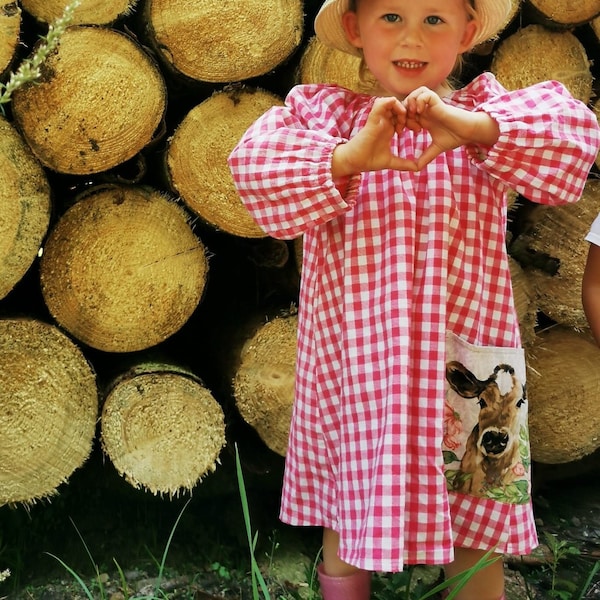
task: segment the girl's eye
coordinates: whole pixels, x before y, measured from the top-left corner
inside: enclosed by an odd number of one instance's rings
[[[430,16],[426,18],[425,21],[427,24],[434,25],[438,24],[442,22],[442,20],[440,17],[436,16]]]
[[[400,19],[399,15],[389,13],[391,14],[386,14],[382,17],[386,22],[395,23],[399,21]]]

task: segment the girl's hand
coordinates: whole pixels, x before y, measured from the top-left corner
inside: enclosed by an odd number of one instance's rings
[[[424,87],[417,89],[407,96],[403,102],[406,112],[406,127],[416,132],[426,129],[430,134],[432,139],[431,144],[417,160],[417,167],[419,171],[441,153],[465,145],[474,145],[491,146],[498,140],[499,130],[497,123],[485,112],[472,112],[448,105],[433,91]]]
[[[391,140],[396,132],[400,133],[406,127],[407,111],[404,105],[397,99],[393,97],[375,99],[365,126],[352,138],[346,143],[338,145],[333,154],[332,163],[332,174],[334,179],[345,176],[367,171],[372,171],[384,169],[391,169],[415,171],[417,167],[416,161],[399,157],[391,152]]]

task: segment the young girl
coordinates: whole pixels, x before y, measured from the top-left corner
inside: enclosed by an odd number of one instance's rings
[[[589,232],[585,239],[591,243],[589,249],[582,282],[582,300],[585,313],[595,340],[600,346],[600,213],[593,223]]]
[[[366,95],[331,85],[300,85],[291,90],[283,107],[274,107],[250,127],[228,159],[239,194],[259,225],[273,237],[291,239],[303,235],[303,259],[299,314],[296,396],[284,477],[281,518],[292,525],[323,526],[323,561],[318,575],[325,600],[361,600],[369,598],[370,571],[401,571],[406,563],[446,564],[447,576],[466,570],[491,548],[497,553],[529,553],[537,544],[529,493],[529,454],[526,425],[525,369],[505,247],[507,189],[515,190],[531,200],[553,204],[578,201],[599,147],[598,123],[593,113],[555,81],[508,93],[488,72],[455,92],[447,82],[458,58],[477,44],[495,35],[508,19],[512,1],[508,0],[326,0],[316,18],[314,31],[323,43],[360,56],[378,87]],[[474,576],[456,597],[462,600],[498,600],[504,596],[502,560]]]

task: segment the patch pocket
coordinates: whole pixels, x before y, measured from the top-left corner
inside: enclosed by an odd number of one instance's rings
[[[471,344],[448,332],[446,342],[446,388],[443,450],[445,474],[448,490],[514,504],[523,504],[529,502],[531,489],[530,480],[531,460],[527,420],[526,375],[524,351],[520,348],[482,347]]]

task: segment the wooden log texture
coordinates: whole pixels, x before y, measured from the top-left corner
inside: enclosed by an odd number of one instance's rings
[[[238,410],[246,422],[254,428],[267,446],[281,456],[285,456],[287,449],[290,423],[293,404],[296,352],[297,315],[275,318],[262,325],[253,336],[249,337],[241,350],[238,366],[233,379],[233,393]]]
[[[563,326],[555,326],[538,334],[536,343],[528,353],[527,393],[530,406],[529,419],[532,456],[533,460],[541,463],[560,464],[578,460],[594,452],[600,445],[600,414],[596,408],[600,394],[600,350],[588,335]]]
[[[34,153],[46,167],[64,174],[88,174],[101,172],[127,161],[149,144],[163,118],[166,105],[167,92],[162,75],[155,63],[130,36],[105,27],[77,26],[68,29],[61,38],[59,49],[43,64],[41,80],[15,91],[12,104],[15,120]]]
[[[528,278],[527,274],[518,263],[517,261],[509,257],[511,276],[517,314],[521,333],[522,343],[526,347],[534,342],[536,334],[535,330],[537,323],[537,307],[534,289]]]
[[[34,319],[1,319],[0,324],[0,449],[0,505],[16,503],[33,503],[38,499],[56,495],[57,489],[88,459],[95,436],[98,407],[98,396],[94,372],[82,352],[67,336],[54,326]]]
[[[42,167],[21,136],[6,119],[0,117],[0,299],[5,297],[23,277],[35,259],[49,225],[51,208],[50,185]]]
[[[155,190],[122,186],[111,186],[90,191],[66,212],[53,228],[45,245],[40,267],[41,288],[48,309],[55,319],[74,336],[89,346],[108,352],[129,352],[148,348],[166,339],[182,327],[199,304],[206,281],[208,266],[204,245],[194,234],[182,207]]]
[[[146,5],[145,20],[150,41],[165,62],[174,71],[194,80],[227,83],[250,79],[268,73],[286,60],[299,45],[302,39],[304,18],[302,0],[205,0],[191,3],[187,0],[147,0]]]
[[[253,238],[267,237],[265,233],[259,228],[241,202],[234,185],[227,161],[228,156],[247,128],[267,109],[283,102],[278,96],[260,89],[241,87],[231,87],[213,95],[189,111],[177,128],[170,140],[166,156],[167,172],[171,187],[180,195],[188,207],[206,223],[218,230],[242,237]]]
[[[550,28],[555,27],[561,27],[572,28],[589,22],[600,14],[600,0],[578,0],[575,2],[572,0],[527,0],[528,14],[532,20]]]
[[[105,25],[111,24],[119,19],[132,14],[138,0],[82,0],[74,12],[71,24],[76,25],[88,24]],[[44,23],[51,23],[62,16],[67,0],[21,0],[21,7],[38,21]]]
[[[558,323],[576,328],[587,328],[587,322],[581,302],[581,281],[589,247],[589,243],[584,239],[594,218],[600,213],[600,180],[589,180],[585,188],[582,198],[578,203],[553,207],[541,207],[533,213],[531,228],[516,239],[510,248],[511,254],[528,270],[528,277],[534,290],[538,309]]]
[[[590,68],[590,62],[585,48],[576,36],[570,31],[556,32],[534,24],[519,30],[502,41],[498,46],[494,54],[490,69],[507,89],[512,90],[548,80],[554,79],[564,84],[574,97],[588,104],[591,98],[593,77]]]
[[[297,78],[299,83],[303,84],[322,83],[336,84],[356,91],[360,91],[369,84],[361,83],[360,70],[361,59],[357,57],[333,48],[326,46],[313,35],[303,52],[299,66]]]
[[[177,365],[141,363],[115,379],[110,386],[103,406],[101,418],[101,438],[102,448],[120,474],[132,485],[158,495],[176,496],[180,493],[191,490],[201,479],[216,469],[220,453],[225,444],[225,420],[222,408],[198,377]]]
[[[9,2],[0,7],[0,75],[5,74],[12,64],[15,57],[20,39],[21,27],[21,10],[17,2]]]

